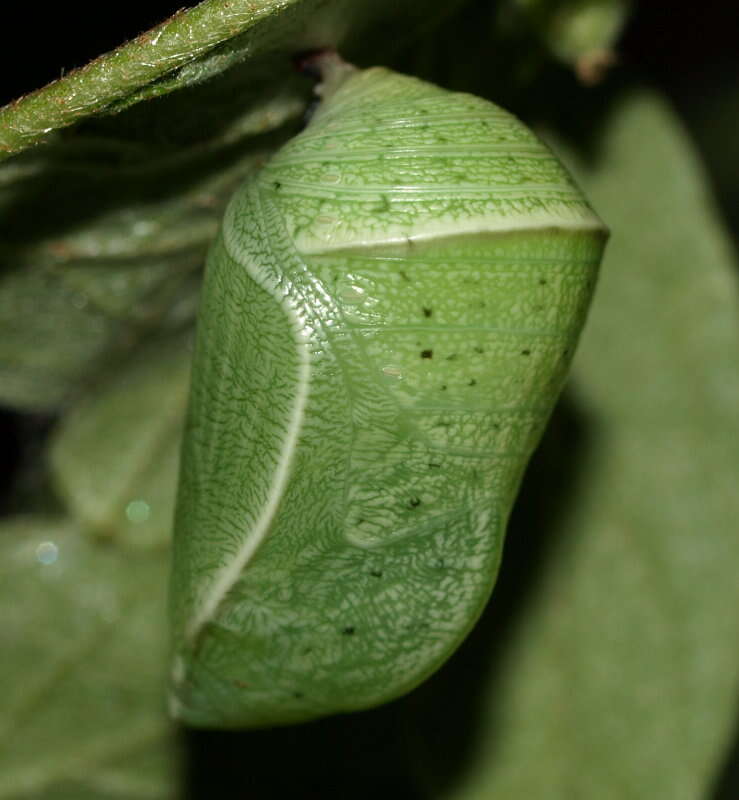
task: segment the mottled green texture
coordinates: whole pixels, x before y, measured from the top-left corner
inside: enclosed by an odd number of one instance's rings
[[[0,799],[5,800],[162,800],[173,797],[177,761],[174,731],[166,716],[163,695],[166,656],[165,591],[167,560],[165,553],[125,554],[111,546],[91,543],[70,520],[35,515],[3,519],[0,529],[0,679],[4,689],[0,702]]]
[[[172,711],[194,725],[250,726],[286,723],[377,704],[412,688],[444,661],[474,623],[489,596],[499,561],[505,525],[523,471],[562,384],[588,306],[604,239],[603,228],[554,157],[515,119],[490,103],[379,69],[354,74],[329,96],[304,133],[292,140],[232,201],[208,266],[199,326],[177,514],[172,603],[175,634]]]

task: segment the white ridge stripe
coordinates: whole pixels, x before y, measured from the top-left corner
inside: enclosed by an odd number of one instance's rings
[[[544,150],[542,146],[530,146],[520,145],[514,148],[509,145],[495,145],[491,144],[467,146],[452,143],[445,145],[418,145],[403,147],[394,147],[391,151],[382,148],[362,149],[358,148],[339,153],[331,151],[327,154],[326,150],[312,150],[300,155],[282,154],[264,168],[271,173],[277,172],[283,168],[323,162],[340,163],[375,161],[382,155],[385,163],[394,160],[412,160],[417,161],[423,158],[441,155],[458,159],[478,160],[488,157],[504,156],[534,161],[552,161],[552,154]]]
[[[554,193],[561,198],[580,200],[581,195],[575,187],[562,182],[554,183],[523,183],[507,186],[488,183],[443,184],[439,183],[396,185],[389,186],[365,184],[361,186],[352,186],[328,182],[304,182],[282,178],[279,182],[281,186],[296,190],[304,190],[300,193],[312,196],[328,196],[333,199],[338,195],[354,194],[359,195],[386,195],[388,199],[403,202],[412,199],[412,195],[442,194],[479,194],[486,199],[505,194],[522,195],[526,200],[532,192],[540,196],[545,193]],[[274,181],[261,179],[261,186],[268,187]]]
[[[329,255],[335,252],[389,245],[410,244],[466,235],[559,229],[570,232],[601,230],[605,233],[606,229],[602,222],[588,206],[569,207],[565,206],[559,213],[547,210],[536,211],[523,214],[517,212],[507,217],[479,216],[470,218],[462,223],[452,218],[435,220],[425,228],[418,225],[415,229],[400,225],[390,226],[377,239],[355,236],[350,232],[343,238],[337,237],[332,240],[322,235],[302,232],[294,237],[302,255]]]
[[[253,275],[247,264],[247,270],[259,285],[271,294],[282,307],[295,334],[295,343],[298,355],[297,388],[294,402],[271,487],[264,505],[253,527],[246,532],[244,541],[234,558],[217,573],[201,606],[186,628],[185,638],[193,643],[200,631],[214,615],[221,602],[237,581],[246,566],[266,537],[287,485],[293,455],[295,451],[305,412],[310,380],[310,356],[308,342],[303,334],[304,323],[285,297],[280,295],[279,287],[265,285],[264,276]]]

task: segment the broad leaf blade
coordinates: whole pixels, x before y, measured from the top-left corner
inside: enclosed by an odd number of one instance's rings
[[[98,537],[118,538],[127,544],[141,547],[162,546],[170,541],[179,459],[179,449],[188,390],[191,352],[189,335],[180,335],[151,343],[94,389],[65,416],[53,438],[50,453],[53,480],[69,511],[85,528]]]
[[[82,136],[73,147],[61,145],[20,157],[0,169],[0,240],[0,402],[24,409],[51,411],[70,399],[96,371],[126,357],[151,331],[192,325],[202,264],[224,203],[256,161],[269,151],[264,136],[252,146],[215,145],[203,154],[197,147],[180,147],[177,158],[162,159],[158,146],[138,142],[132,155],[121,140],[102,140]],[[258,107],[240,119],[257,125],[280,124],[300,108],[294,101],[284,98],[285,105],[265,118]],[[253,130],[247,126],[244,135],[249,142]]]
[[[0,553],[3,563],[0,590],[1,682],[7,689],[0,707],[0,798],[166,798],[172,793],[176,762],[171,727],[166,718],[162,688],[167,638],[163,612],[167,565],[165,556],[125,557],[117,550],[88,543],[68,521],[29,516],[5,521],[0,531]]]

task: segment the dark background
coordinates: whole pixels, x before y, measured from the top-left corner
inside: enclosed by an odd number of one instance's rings
[[[411,754],[398,703],[419,702],[412,697],[360,715],[361,722],[343,716],[291,729],[235,734],[216,732],[183,733],[183,744],[190,755],[188,773],[183,782],[191,799],[238,797],[271,798],[350,797],[355,800],[383,795],[413,800],[417,795],[402,764]],[[720,207],[737,242],[739,221],[739,90],[737,5],[726,0],[680,3],[673,0],[644,0],[638,2],[618,48],[622,65],[666,93],[683,120],[704,161]],[[41,13],[36,4],[14,4],[15,19],[11,26],[5,19],[0,96],[1,105],[48,82],[150,28],[181,7],[182,2],[132,2],[104,5],[105,13],[91,19],[88,3],[77,1],[45,5]],[[464,661],[474,657],[477,640],[505,641],[505,623],[516,615],[522,574],[530,579],[532,555],[542,557],[544,544],[527,540],[525,553],[521,544],[527,538],[510,535],[506,549],[506,564],[496,589],[496,615],[444,669],[464,673]],[[26,417],[0,409],[0,508],[19,461],[29,459],[28,447],[38,446],[51,420]],[[708,800],[735,800],[739,795],[739,729],[735,744]],[[546,469],[548,443],[546,439],[531,467],[523,492],[535,492],[537,469]],[[511,524],[530,528],[520,503]],[[558,410],[560,426],[572,437],[566,407]],[[463,709],[446,709],[453,719],[465,713]],[[290,753],[289,763],[280,763],[277,753]],[[370,774],[362,774],[370,763],[375,766]]]

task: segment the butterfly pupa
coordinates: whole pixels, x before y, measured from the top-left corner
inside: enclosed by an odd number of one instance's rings
[[[519,120],[487,100],[446,90],[383,68],[337,71],[310,123],[235,193],[208,261],[199,319],[177,507],[172,592],[174,640],[171,710],[182,721],[195,726],[244,727],[280,725],[376,705],[410,690],[439,667],[463,640],[490,597],[499,563],[505,527],[524,470],[562,386],[588,308],[607,232],[559,161]]]

